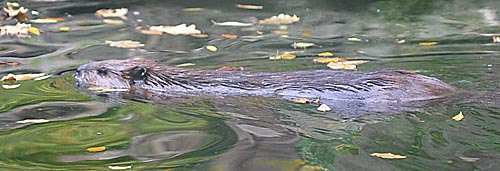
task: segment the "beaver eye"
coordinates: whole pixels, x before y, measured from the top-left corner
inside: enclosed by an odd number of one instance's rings
[[[103,68],[99,69],[97,69],[97,73],[100,75],[104,75],[107,74],[107,70]]]
[[[128,75],[131,79],[132,80],[137,84],[138,83],[142,83],[146,77],[147,70],[145,68],[139,67],[135,67],[135,68],[131,70],[128,74]]]

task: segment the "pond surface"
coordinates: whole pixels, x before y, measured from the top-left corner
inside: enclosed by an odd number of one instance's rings
[[[136,0],[107,1],[25,0],[20,5],[39,12],[37,16],[27,12],[30,18],[64,18],[56,23],[32,23],[42,34],[22,38],[4,35],[0,37],[0,61],[21,63],[14,66],[0,64],[1,75],[44,72],[53,76],[44,80],[17,81],[22,86],[15,89],[0,89],[0,167],[6,170],[100,170],[123,169],[144,170],[407,170],[498,170],[500,166],[500,68],[500,43],[493,42],[493,37],[500,36],[500,3],[495,0],[472,1],[458,0],[437,1],[425,0],[352,0],[222,1],[218,0],[196,1],[140,1]],[[337,57],[369,61],[357,66],[357,70],[366,71],[388,69],[412,70],[424,75],[436,77],[463,90],[463,92],[438,102],[404,113],[380,113],[346,118],[336,111],[318,112],[315,105],[299,104],[274,98],[254,96],[233,97],[215,97],[209,95],[159,103],[145,100],[122,98],[111,93],[100,93],[78,88],[74,80],[75,69],[86,62],[113,59],[145,58],[171,65],[193,63],[188,68],[213,70],[224,66],[241,67],[256,72],[281,72],[303,70],[330,69],[324,64],[312,62],[322,52],[331,52]],[[193,24],[209,37],[202,38],[185,35],[156,35],[144,34],[140,31],[156,25],[177,25],[182,23]],[[252,23],[281,13],[299,16],[301,21],[287,25],[256,25],[246,27],[216,26],[212,22],[234,21]],[[110,18],[124,21],[124,24],[106,24],[94,14],[97,9],[128,7],[127,19]],[[109,41],[132,40],[140,42],[145,46],[136,48],[117,48],[105,43]],[[293,52],[297,58],[289,60],[272,60],[268,57],[284,52]],[[391,153],[407,157],[403,159],[387,159],[371,156],[372,153]],[[264,6],[261,10],[236,8],[236,4],[250,4]],[[293,43],[315,43],[310,48],[294,48]],[[85,149],[105,146],[105,151],[89,152]],[[27,119],[37,119],[45,123],[19,123]],[[458,122],[451,118],[461,112],[465,118]],[[1,25],[15,25],[15,21],[0,21]],[[224,38],[222,34],[237,35],[236,39]],[[215,46],[219,49],[213,52],[204,47]]]

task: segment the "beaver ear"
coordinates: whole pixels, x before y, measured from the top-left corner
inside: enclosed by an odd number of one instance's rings
[[[129,71],[127,75],[135,84],[139,84],[143,82],[146,78],[147,70],[146,68],[139,67],[137,66]]]

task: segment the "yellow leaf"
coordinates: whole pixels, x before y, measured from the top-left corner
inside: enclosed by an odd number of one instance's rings
[[[191,34],[190,36],[198,38],[206,38],[210,36],[206,34],[205,34]]]
[[[91,147],[86,149],[86,151],[91,152],[100,152],[106,150],[106,147],[102,146],[98,147]]]
[[[324,104],[322,104],[316,109],[319,111],[325,112],[330,111],[331,111],[331,109],[328,105]]]
[[[219,49],[215,46],[209,45],[211,46],[206,46],[206,49],[210,51],[214,52],[218,50]]]
[[[421,42],[417,45],[422,46],[430,46],[438,44],[438,42]]]
[[[182,63],[184,64],[179,64],[175,66],[177,67],[181,67],[192,66],[196,65],[193,63]]]
[[[240,4],[236,4],[236,6],[237,8],[246,9],[258,10],[263,9],[263,6],[259,5],[250,5]]]
[[[4,84],[1,86],[5,89],[13,89],[17,88],[21,86],[21,84],[9,85]]]
[[[194,12],[203,11],[207,9],[205,8],[186,8],[182,9],[182,11],[189,12]]]
[[[331,68],[332,69],[341,69],[352,70],[356,69],[356,65],[348,64],[344,64],[341,62],[332,62],[328,63],[327,67]]]
[[[403,159],[408,157],[401,155],[400,155],[389,153],[373,153],[369,155],[373,156],[386,159]]]
[[[24,119],[26,120],[17,121],[16,123],[20,124],[29,123],[44,123],[49,122],[49,120],[43,119]]]
[[[19,3],[15,2],[7,2],[6,5],[9,6],[18,7],[21,5]]]
[[[317,55],[323,57],[328,57],[333,56],[333,53],[329,52],[324,52]]]
[[[71,27],[65,26],[61,27],[58,29],[61,31],[70,31],[71,29]]]
[[[38,28],[34,27],[30,27],[28,28],[28,32],[29,32],[36,35],[40,35],[40,32]]]
[[[362,40],[360,38],[352,37],[347,39],[348,41],[361,42]]]
[[[464,117],[463,113],[462,112],[461,110],[458,114],[451,118],[456,121],[461,121]]]
[[[363,64],[369,61],[361,60],[353,60],[351,61],[342,61],[342,64],[347,65],[358,65]]]
[[[309,37],[314,35],[311,33],[305,33],[301,35],[304,36]]]
[[[114,170],[121,170],[132,169],[132,165],[128,165],[130,166],[108,166],[109,169]]]
[[[281,59],[292,59],[296,58],[296,55],[289,53],[285,53],[281,55]]]
[[[300,103],[305,103],[303,104],[308,103],[309,103],[312,101],[306,98],[298,98],[294,100],[293,101],[293,102]]]
[[[32,79],[38,81],[46,79],[51,77],[53,75],[48,75],[44,76]]]
[[[338,62],[343,62],[347,61],[347,60],[343,58],[339,58],[337,57],[335,58],[317,58],[313,59],[314,62],[323,63]]]
[[[276,34],[282,35],[286,35],[289,33],[287,31],[279,30],[274,30],[272,31],[271,32],[271,33]]]
[[[60,21],[62,21],[65,19],[61,18],[43,18],[41,19],[29,20],[33,23],[56,23]]]
[[[128,48],[133,48],[142,47],[145,45],[141,43],[136,41],[128,40],[123,40],[121,41],[105,41],[105,43],[110,44],[111,47]]]
[[[164,33],[162,31],[150,30],[141,30],[142,35],[143,34],[154,35],[161,35]]]

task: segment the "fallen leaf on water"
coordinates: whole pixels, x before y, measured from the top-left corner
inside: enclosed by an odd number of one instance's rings
[[[114,170],[121,170],[132,169],[132,166],[130,165],[128,166],[108,166],[109,169]]]
[[[295,15],[291,16],[287,14],[280,14],[277,16],[273,16],[269,18],[263,20],[259,20],[259,24],[291,24],[299,21],[300,19],[299,17]]]
[[[251,23],[245,23],[234,21],[218,22],[217,22],[213,20],[211,21],[214,25],[219,26],[226,26],[243,27],[252,26],[255,24]]]
[[[191,34],[190,36],[198,38],[205,38],[210,37],[206,34]]]
[[[110,44],[111,47],[127,48],[131,48],[142,47],[145,45],[141,43],[136,41],[128,40],[123,40],[121,41],[105,41],[105,43]]]
[[[44,23],[42,24],[49,23],[56,23],[60,21],[62,21],[65,19],[61,18],[42,18],[40,19],[30,20],[30,22],[35,23]]]
[[[10,73],[6,76],[2,77],[1,81],[8,81],[13,79],[14,80],[19,80],[21,81],[34,79],[40,77],[45,76],[45,73],[31,74],[23,74],[15,75]]]
[[[343,64],[348,65],[358,65],[363,64],[369,61],[363,60],[352,60],[350,61],[342,61]]]
[[[333,53],[329,52],[325,52],[318,54],[318,56],[325,57],[329,57],[335,55]]]
[[[21,86],[21,84],[9,85],[4,84],[1,86],[5,89],[13,89],[17,88]]]
[[[40,35],[40,32],[38,28],[34,27],[29,26],[31,27],[28,28],[28,32],[29,32],[36,35]]]
[[[350,37],[352,38],[347,38],[348,41],[359,42],[363,41],[362,40],[362,39],[354,37]]]
[[[215,46],[209,45],[210,46],[206,46],[206,49],[213,52],[217,51],[219,49]]]
[[[186,8],[182,9],[182,11],[191,12],[195,12],[202,11],[206,10],[206,8]]]
[[[99,152],[107,150],[106,149],[106,147],[102,146],[98,147],[91,147],[86,149],[86,151],[91,152]]]
[[[430,46],[438,44],[438,42],[421,42],[417,45],[422,46]]]
[[[143,34],[154,35],[161,35],[164,33],[162,31],[150,30],[141,30],[142,35]]]
[[[148,29],[152,30],[161,31],[169,34],[176,35],[184,35],[197,34],[201,34],[201,31],[195,28],[197,27],[193,24],[192,24],[188,26],[185,24],[179,24],[181,25],[173,26],[161,26],[163,25],[157,26],[152,26]]]
[[[114,17],[118,17],[124,20],[128,19],[127,18],[126,16],[128,12],[128,8],[122,8],[118,9],[101,9],[96,11],[95,14],[96,16],[101,18]]]
[[[122,20],[107,19],[103,19],[102,21],[107,24],[122,25],[126,23]]]
[[[196,65],[193,63],[182,63],[184,64],[179,64],[175,66],[177,67],[181,67],[192,66]]]
[[[313,60],[314,62],[323,63],[338,62],[343,62],[347,61],[347,60],[343,58],[336,57],[334,58],[314,58]]]
[[[246,9],[258,10],[263,9],[263,6],[261,5],[256,5],[240,4],[236,4],[236,6],[237,8]]]
[[[373,153],[369,155],[373,156],[386,159],[403,159],[408,157],[401,155],[400,155],[389,153]]]
[[[328,105],[324,104],[322,104],[316,109],[319,111],[324,112],[331,111],[331,109]]]
[[[269,58],[273,60],[282,59],[292,59],[296,58],[296,55],[291,53],[283,53],[278,55],[272,56]]]
[[[480,158],[468,157],[458,157],[461,159],[467,162],[475,162],[479,160],[480,160]]]
[[[49,120],[43,119],[26,119],[24,120],[19,121],[15,122],[18,124],[33,123],[43,123],[50,122]]]
[[[70,31],[71,29],[72,28],[67,26],[66,26],[59,27],[59,30],[62,31]]]
[[[458,114],[451,118],[456,121],[461,121],[464,117],[463,113],[462,112],[461,110]]]
[[[220,71],[242,71],[249,70],[253,70],[252,68],[248,69],[250,68],[239,67],[231,66],[225,66],[221,67],[215,70]]]
[[[299,48],[306,48],[311,47],[315,45],[314,43],[304,42],[295,42],[291,45],[294,49]]]
[[[327,68],[328,67],[332,69],[341,69],[352,70],[356,69],[356,65],[353,65],[345,64],[341,62],[331,62],[327,64]]]
[[[236,39],[238,36],[237,35],[227,34],[222,34],[221,36],[228,39]]]
[[[313,101],[306,98],[298,98],[292,101],[298,103],[303,103],[303,104],[307,103],[311,103],[309,102]]]
[[[493,36],[492,38],[494,43],[500,43],[500,36]]]
[[[288,31],[278,30],[274,30],[272,31],[271,32],[271,33],[276,34],[283,35],[287,35],[288,33]]]
[[[314,35],[311,33],[303,33],[302,36],[310,37]]]
[[[0,61],[0,65],[12,66],[16,66],[21,64],[21,62],[12,62]]]
[[[29,9],[22,7],[16,10],[11,6],[8,5],[6,9],[4,6],[3,10],[4,14],[3,20],[10,20],[15,18],[18,22],[21,22],[29,18],[25,15],[26,13]]]

